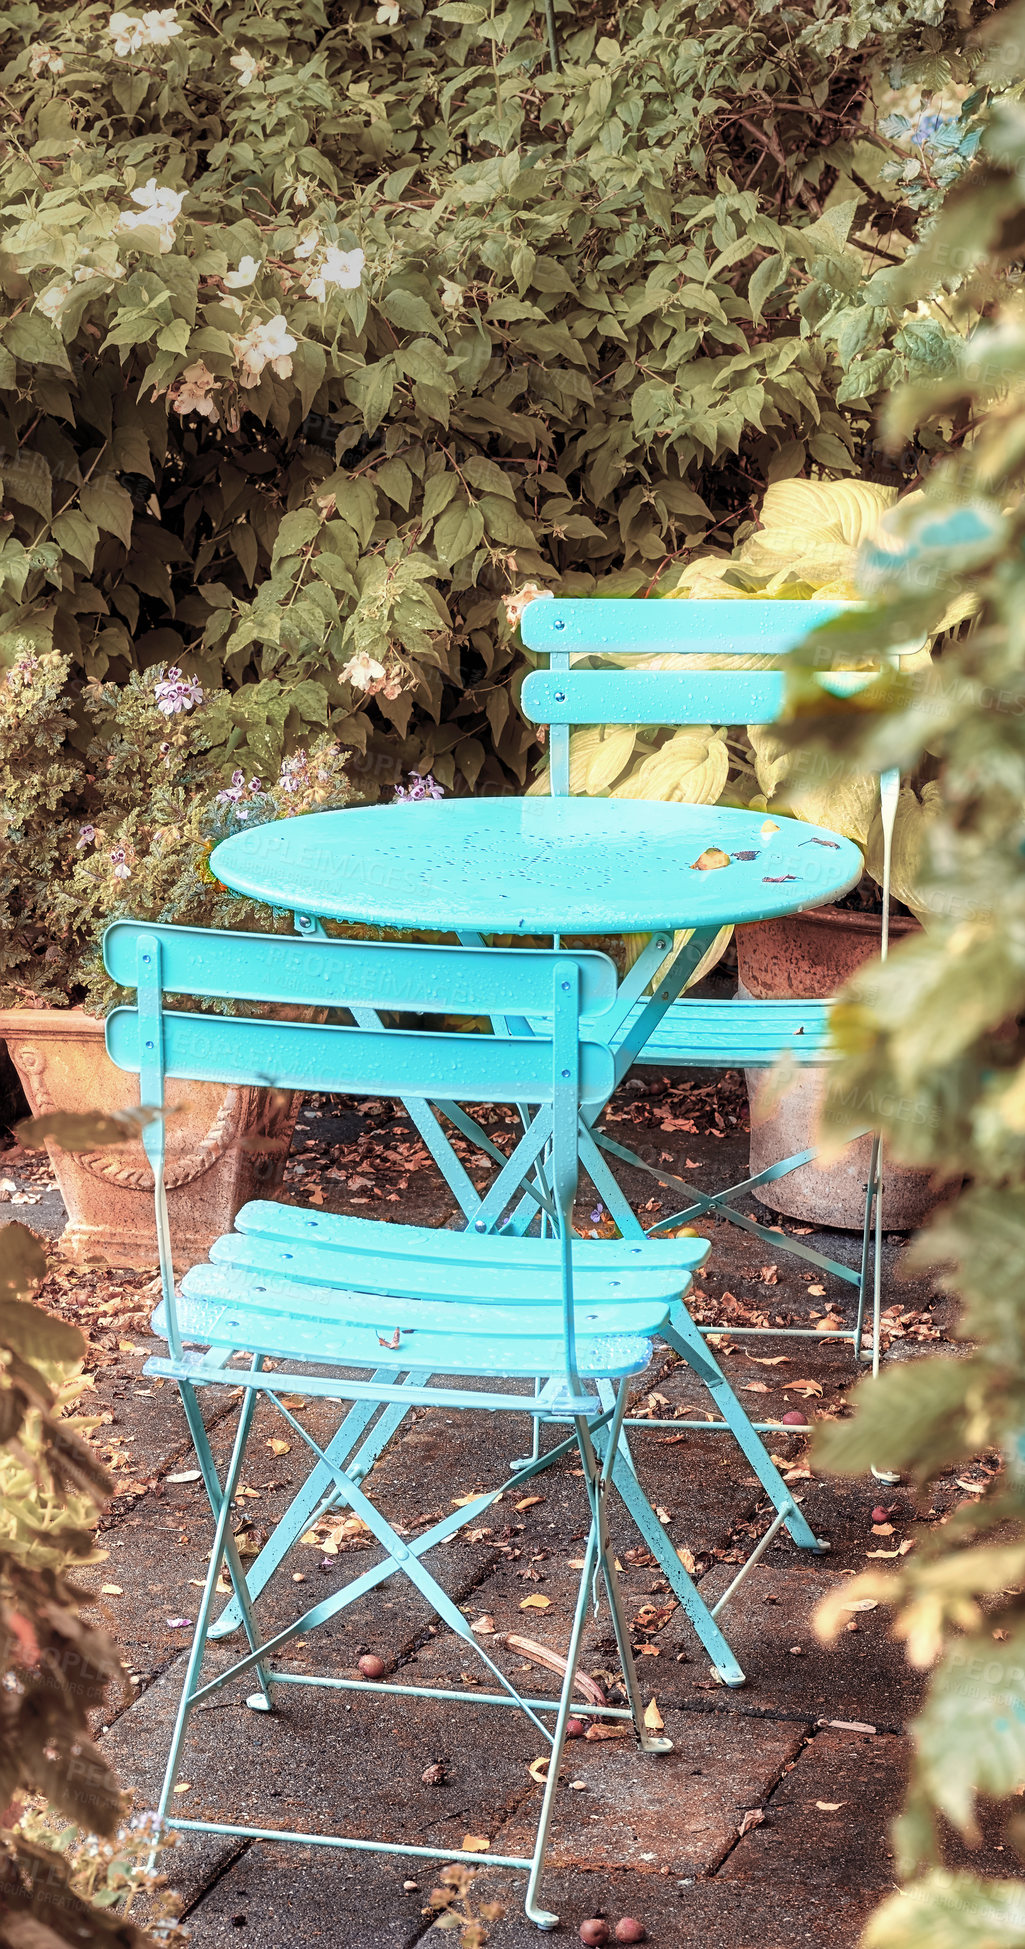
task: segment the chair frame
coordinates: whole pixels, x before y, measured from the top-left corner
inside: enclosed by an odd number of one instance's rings
[[[579,660],[674,654],[681,658],[755,656],[783,659],[811,632],[864,604],[829,600],[661,601],[543,598],[529,603],[521,622],[524,644],[548,662],[525,678],[521,701],[525,715],[550,727],[550,780],[553,797],[570,795],[570,729],[577,724],[773,723],[781,716],[785,699],[785,669],[685,668],[681,671],[578,669]],[[855,1359],[868,1359],[877,1374],[880,1352],[883,1175],[880,1137],[873,1133],[866,1187],[860,1264],[857,1270],[774,1231],[733,1207],[741,1198],[813,1160],[816,1151],[807,1148],[719,1193],[705,1193],[676,1174],[658,1169],[599,1131],[582,1150],[582,1162],[624,1236],[643,1231],[601,1154],[625,1162],[687,1198],[688,1203],[647,1230],[648,1236],[713,1214],[858,1289],[855,1324],[828,1337],[850,1340]],[[881,953],[887,955],[892,837],[900,784],[897,771],[879,777],[884,859]],[[822,1338],[821,1329],[797,1327],[741,1327],[718,1322],[697,1328],[703,1336]],[[651,942],[631,971],[638,996],[660,971],[665,943]],[[872,679],[856,672],[822,672],[822,688],[848,695]],[[794,1004],[739,999],[715,1005],[721,1012],[743,1010],[793,1012]],[[643,1013],[622,1040],[634,1056],[643,1051],[648,1024]],[[723,1066],[707,1048],[682,1065],[660,1053],[656,1060],[666,1066]],[[869,1350],[863,1348],[870,1265],[872,1301]],[[708,1424],[629,1421],[627,1425],[704,1427]],[[698,934],[695,968],[713,939]],[[689,1003],[671,1000],[679,1021]],[[887,652],[894,659],[918,645]]]
[[[644,1535],[668,1544],[633,1471],[623,1427],[630,1380],[650,1357],[650,1342],[624,1340],[610,1365],[580,1371],[571,1217],[578,1179],[581,1117],[607,1099],[615,1075],[606,1040],[595,1030],[616,981],[612,963],[590,951],[410,947],[230,933],[120,922],[104,937],[105,964],[116,980],[137,990],[137,1005],[108,1016],[107,1049],[118,1066],[139,1072],[141,1103],[153,1113],[141,1133],[153,1175],[162,1300],[157,1323],[169,1346],[144,1371],[177,1381],[214,1521],[213,1544],[157,1812],[174,1829],[522,1869],[527,1874],[526,1915],[544,1930],[558,1921],[540,1902],[540,1886],[588,1601],[599,1580],[605,1589],[622,1666],[626,1705],[586,1708],[588,1716],[631,1721],[641,1750],[657,1755],[672,1748],[648,1729],[608,1534],[607,1498],[614,1481]],[[561,1293],[562,1369],[532,1395],[435,1384],[409,1353],[377,1354],[366,1379],[289,1372],[285,1345],[268,1371],[265,1353],[222,1342],[198,1352],[176,1289],[164,1177],[166,1080],[175,1076],[313,1087],[434,1097],[439,1066],[447,1088],[456,1073],[472,1100],[530,1101],[530,1123],[478,1212],[470,1241],[498,1246],[500,1213],[520,1194],[544,1203]],[[272,1711],[275,1687],[301,1685],[521,1709],[552,1749],[533,1851],[520,1857],[178,1815],[171,1804],[191,1716],[198,1705],[251,1672],[258,1688],[245,1701],[256,1712]],[[574,1448],[580,1461],[590,1522],[570,1634],[566,1676],[557,1698],[525,1696],[507,1679],[422,1560],[427,1553]],[[406,1543],[367,1495],[362,1483],[409,1408],[416,1405],[509,1412],[570,1429],[550,1451],[514,1466],[507,1479]],[[300,1634],[309,1634],[400,1570],[490,1671],[497,1689],[484,1694],[283,1670],[270,1663]],[[358,1516],[383,1549],[383,1560],[262,1640],[253,1605],[290,1546],[326,1510],[341,1507]],[[257,1403],[270,1403],[314,1455],[314,1473],[275,1532],[265,1575],[246,1574],[232,1530],[232,1511]],[[514,1020],[543,1006],[550,1027],[527,1037],[446,1035],[381,1027],[380,1009],[420,1010],[426,1003],[435,1013],[491,1011]],[[164,997],[186,993],[209,1000],[293,1001],[350,1008],[355,1029],[167,1009]],[[218,1471],[199,1402],[206,1385],[244,1390],[238,1425],[224,1479]],[[341,1427],[322,1447],[281,1396],[296,1388],[347,1404]],[[734,1397],[681,1302],[666,1294],[658,1320],[671,1318],[706,1386]],[[767,1469],[783,1505],[751,1559],[755,1561],[784,1521],[799,1534],[808,1527],[739,1407],[756,1468]],[[676,1561],[689,1595],[683,1599],[706,1644],[721,1647],[722,1677],[730,1684],[743,1678],[714,1618]],[[680,1296],[703,1253],[701,1240],[679,1240],[655,1268]],[[224,1671],[203,1679],[206,1644],[241,1625],[249,1648]],[[235,1592],[221,1620],[212,1617],[222,1570]]]

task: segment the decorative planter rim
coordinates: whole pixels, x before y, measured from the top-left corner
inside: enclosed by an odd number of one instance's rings
[[[0,1010],[0,1039],[30,1036],[34,1039],[53,1037],[85,1039],[104,1038],[105,1017],[89,1015],[79,1008],[42,1005],[23,1008]]]
[[[877,934],[881,932],[882,915],[845,909],[832,905],[826,905],[817,908],[807,909],[792,918],[802,924],[819,924],[853,932]],[[921,923],[911,915],[891,915],[889,926],[890,935],[921,931]],[[746,926],[759,927],[765,925],[776,926],[778,921],[745,923]]]

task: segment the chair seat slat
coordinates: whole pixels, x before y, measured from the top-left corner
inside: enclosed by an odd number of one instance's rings
[[[554,1239],[413,1226],[320,1211],[267,1200],[253,1200],[242,1207],[235,1219],[236,1232],[289,1242],[303,1239],[350,1254],[386,1254],[393,1263],[406,1257],[422,1262],[429,1258],[436,1276],[450,1277],[450,1266],[471,1274],[480,1293],[482,1277],[489,1281],[496,1270],[512,1267],[518,1272],[546,1273],[559,1263],[559,1242]],[[575,1239],[572,1248],[574,1279],[636,1270],[639,1265],[685,1275],[703,1262],[709,1250],[708,1241],[697,1236],[672,1239]]]
[[[524,1291],[518,1301],[467,1300],[461,1292],[448,1293],[437,1279],[436,1267],[424,1265],[421,1289],[429,1298],[395,1294],[387,1284],[377,1291],[333,1282],[319,1285],[296,1280],[274,1271],[218,1261],[193,1267],[182,1281],[182,1294],[191,1300],[222,1304],[245,1322],[258,1313],[272,1312],[301,1321],[319,1320],[332,1326],[348,1324],[373,1327],[388,1339],[397,1332],[417,1336],[424,1331],[521,1339],[557,1337],[561,1331],[561,1298],[545,1302]],[[594,1336],[619,1331],[653,1335],[666,1320],[670,1306],[680,1296],[679,1289],[666,1295],[622,1298],[614,1294],[602,1299],[575,1297],[576,1331]]]
[[[318,1317],[299,1318],[287,1311],[266,1311],[184,1296],[178,1310],[182,1341],[207,1346],[236,1347],[280,1359],[336,1365],[346,1369],[409,1371],[412,1367],[436,1375],[485,1375],[491,1378],[530,1378],[559,1371],[565,1363],[561,1321],[551,1321],[556,1331],[546,1336],[504,1336],[493,1331],[467,1329],[462,1317],[447,1330],[418,1330],[402,1336],[395,1348],[385,1344],[377,1323],[334,1322]],[[649,1337],[618,1332],[578,1338],[578,1370],[582,1375],[612,1377],[642,1372],[652,1356]],[[162,1307],[154,1318],[154,1331],[163,1333]],[[481,1407],[487,1407],[486,1393],[481,1396]]]
[[[295,1281],[304,1286],[332,1286],[343,1281],[359,1291],[379,1291],[416,1299],[440,1286],[448,1303],[472,1304],[481,1300],[481,1266],[438,1261],[435,1256],[351,1253],[305,1240],[289,1242],[230,1233],[212,1243],[209,1254],[214,1264],[247,1272],[250,1278],[262,1275]],[[654,1298],[666,1305],[679,1297],[690,1275],[667,1261],[660,1266],[605,1270],[587,1267],[586,1256],[577,1256],[573,1291],[578,1305],[596,1303],[620,1308]],[[528,1314],[532,1307],[561,1304],[561,1268],[554,1258],[546,1268],[520,1268],[496,1262],[489,1265],[486,1289],[490,1303],[513,1306]]]

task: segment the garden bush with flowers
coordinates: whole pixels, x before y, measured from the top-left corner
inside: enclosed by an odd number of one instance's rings
[[[0,841],[4,1000],[93,998],[89,930],[111,911],[207,918],[219,897],[202,872],[218,821],[348,798],[523,789],[542,754],[515,704],[519,613],[535,590],[686,591],[703,555],[744,542],[767,482],[880,471],[893,489],[961,430],[950,417],[894,461],[873,446],[873,407],[887,383],[945,371],[962,328],[934,306],[911,311],[892,280],[919,224],[970,161],[985,89],[975,89],[970,10],[958,0],[891,0],[870,10],[836,0],[739,12],[724,0],[533,5],[527,0],[283,0],[123,9],[23,0],[0,20],[3,172],[0,237],[0,711],[21,727],[5,755]],[[288,789],[300,752],[314,762],[306,797]]]

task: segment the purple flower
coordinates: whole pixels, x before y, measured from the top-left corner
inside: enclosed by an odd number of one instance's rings
[[[217,801],[221,803],[238,803],[244,795],[246,787],[245,775],[242,770],[237,769],[232,773],[231,785],[217,794]]]
[[[307,752],[300,748],[289,757],[285,757],[282,761],[278,782],[279,789],[289,794],[299,791],[309,782]]]
[[[120,880],[126,880],[131,877],[131,870],[127,862],[125,848],[116,848],[111,851],[109,856],[111,861],[114,877]]]
[[[230,803],[238,807],[238,816],[240,820],[245,821],[251,808],[241,804],[247,793],[254,798],[265,797],[260,779],[255,777],[246,782],[245,772],[237,768],[232,775],[231,785],[217,794],[217,801],[221,803]]]
[[[595,1225],[601,1222],[605,1215],[605,1207],[600,1199],[590,1214],[590,1222]]]
[[[76,850],[81,849],[93,843],[96,837],[96,828],[90,824],[85,824],[80,827],[78,839],[76,845]]]
[[[444,789],[436,781],[431,773],[422,776],[414,771],[408,774],[410,782],[408,789],[401,786],[396,786],[394,802],[418,802],[427,798],[440,799],[444,796]]]
[[[164,715],[171,715],[190,710],[204,702],[204,694],[200,685],[192,678],[183,677],[181,670],[175,666],[168,670],[166,677],[155,682],[154,695],[157,707]]]

